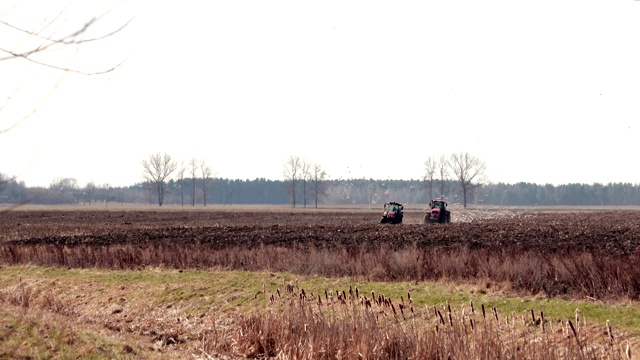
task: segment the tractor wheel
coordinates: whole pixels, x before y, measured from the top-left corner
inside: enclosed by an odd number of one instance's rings
[[[429,224],[431,222],[429,216],[429,214],[426,214],[423,219],[423,222],[421,223],[425,224]]]
[[[380,224],[385,224],[387,222],[387,218],[386,217],[382,217],[380,221]]]
[[[446,216],[445,223],[450,223],[450,216],[451,218],[450,214]]]

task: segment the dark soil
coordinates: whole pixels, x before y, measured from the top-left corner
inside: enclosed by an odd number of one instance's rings
[[[397,225],[379,224],[380,213],[363,210],[346,211],[308,210],[280,211],[209,209],[200,211],[176,211],[172,210],[144,211],[0,211],[0,241],[12,245],[24,244],[35,245],[54,244],[70,247],[79,246],[131,245],[140,246],[156,242],[209,245],[213,248],[236,247],[250,248],[266,245],[275,245],[286,247],[308,244],[318,247],[337,245],[359,245],[367,248],[386,244],[391,250],[408,246],[424,247],[464,245],[472,249],[509,247],[550,253],[565,250],[612,254],[629,254],[638,252],[640,245],[640,212],[628,211],[522,214],[513,216],[447,224],[419,224],[422,214],[417,211],[405,214],[405,223]]]

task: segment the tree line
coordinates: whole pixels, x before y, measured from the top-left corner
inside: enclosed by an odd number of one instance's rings
[[[502,207],[519,206],[640,206],[640,184],[625,183],[591,184],[578,183],[559,185],[520,182],[515,184],[499,183],[487,183],[468,194],[470,206],[487,205]],[[114,206],[130,203],[158,206],[154,185],[147,181],[121,187],[91,182],[81,187],[74,178],[56,178],[48,187],[27,187],[25,183],[3,175],[0,187],[0,204],[83,204],[89,206]],[[318,198],[318,206],[351,205],[368,205],[372,208],[381,208],[384,202],[394,200],[410,205],[425,206],[431,198],[443,196],[452,204],[462,204],[462,194],[458,183],[453,180],[435,181],[433,185],[438,190],[430,189],[429,182],[424,179],[407,180],[353,179],[323,180],[324,195]],[[212,177],[207,179],[206,195],[207,205],[269,204],[291,206],[291,183],[286,180],[272,180],[263,178],[247,179],[233,179]],[[184,177],[167,180],[163,204],[190,206],[205,206],[201,178]],[[298,187],[296,191],[298,206],[304,206],[303,188]],[[308,197],[307,206],[314,206],[312,197]]]

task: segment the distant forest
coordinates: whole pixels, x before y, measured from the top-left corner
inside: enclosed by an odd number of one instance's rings
[[[553,206],[557,205],[580,206],[615,206],[640,205],[640,185],[631,183],[544,185],[521,182],[516,184],[490,183],[477,188],[470,194],[468,206],[483,205],[506,206]],[[459,183],[451,180],[435,180],[430,189],[428,182],[420,180],[380,180],[353,179],[323,181],[321,194],[318,198],[318,206],[369,204],[380,207],[384,202],[393,200],[407,204],[427,204],[430,198],[443,196],[451,204],[462,203]],[[47,187],[26,187],[24,183],[7,179],[0,183],[0,203],[11,204],[71,204],[132,203],[157,205],[157,194],[151,183],[140,183],[126,187],[114,187],[90,183],[81,188],[74,179],[56,179]],[[207,179],[206,200],[202,189],[203,179],[185,179],[181,183],[169,180],[164,205],[199,206],[253,204],[292,205],[291,182],[259,178],[248,180],[213,178]],[[295,207],[315,207],[315,201],[309,189],[305,193],[303,183],[297,183]]]

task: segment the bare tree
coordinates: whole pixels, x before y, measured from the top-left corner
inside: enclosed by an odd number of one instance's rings
[[[202,183],[203,197],[204,205],[206,208],[207,202],[207,192],[209,185],[209,183],[211,180],[212,171],[209,165],[208,166],[206,162],[203,158],[200,163],[200,168],[202,176]]]
[[[301,176],[300,178],[302,183],[303,197],[303,207],[306,208],[308,196],[307,193],[307,186],[310,179],[311,174],[310,169],[311,171],[311,163],[306,160],[302,160],[300,166]]]
[[[54,179],[49,186],[50,190],[55,191],[59,197],[58,200],[59,201],[67,203],[78,203],[79,188],[78,181],[74,178],[59,178]]]
[[[425,171],[424,180],[428,188],[428,201],[431,201],[433,198],[433,186],[437,164],[435,159],[433,157],[429,156],[425,162]]]
[[[453,176],[460,186],[463,196],[463,205],[465,209],[467,206],[467,195],[470,190],[480,187],[485,180],[486,163],[478,158],[466,153],[462,153],[452,154],[448,162],[448,166]]]
[[[438,168],[438,172],[440,183],[440,197],[444,199],[445,195],[445,186],[448,175],[448,170],[449,166],[448,161],[444,155],[440,157],[440,160],[437,167]]]
[[[91,205],[91,203],[95,202],[96,197],[98,188],[96,184],[92,181],[91,181],[85,185],[85,201],[88,201]]]
[[[189,165],[189,172],[191,176],[192,186],[192,206],[195,207],[196,199],[196,177],[198,168],[198,164],[197,159],[194,157],[190,160]]]
[[[284,180],[289,182],[288,190],[291,196],[292,206],[294,209],[296,205],[296,196],[297,182],[299,179],[299,172],[301,168],[301,160],[299,157],[291,155],[287,161],[284,168]]]
[[[180,165],[177,171],[177,173],[178,183],[180,188],[181,206],[185,207],[184,206],[184,175],[186,171],[186,168],[184,164],[184,161],[181,161]]]
[[[175,160],[173,160],[171,156],[167,154],[162,155],[159,153],[149,155],[149,158],[142,161],[143,169],[143,178],[150,182],[154,186],[158,196],[158,202],[159,206],[162,206],[164,201],[164,195],[168,185],[166,181],[169,177],[177,168],[177,164]]]
[[[319,207],[318,206],[318,202],[319,198],[324,197],[327,190],[325,180],[327,175],[325,171],[323,170],[319,164],[314,164],[311,171],[311,177],[312,189],[314,200],[315,208]]]

